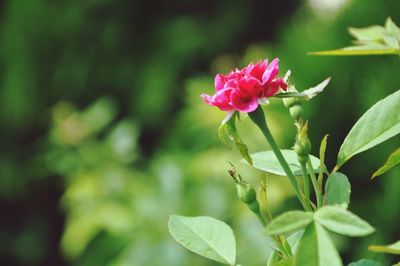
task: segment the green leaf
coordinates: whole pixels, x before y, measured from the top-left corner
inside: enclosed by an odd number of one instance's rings
[[[252,159],[249,154],[247,146],[245,144],[238,134],[236,126],[236,118],[238,115],[236,112],[226,123],[226,131],[229,138],[234,143],[241,154],[246,161],[251,165],[253,165],[253,163]]]
[[[98,132],[102,131],[105,127],[109,125],[115,117],[117,113],[117,106],[111,98],[107,97],[102,97],[92,104],[81,113],[81,117],[86,126],[92,134],[98,133]]]
[[[282,259],[282,255],[279,254],[279,251],[276,250],[275,249],[269,258],[267,264],[267,266],[271,266],[288,265],[293,266],[294,264],[294,257],[292,257],[288,259]],[[298,231],[287,238],[288,243],[291,248],[292,253],[295,254],[297,253],[298,245],[302,236],[304,232],[304,231]]]
[[[348,29],[350,34],[351,35],[356,39],[362,41],[379,41],[383,38],[382,37],[386,32],[385,28],[381,26],[377,25],[372,25],[374,26],[370,26],[363,28],[353,28],[351,27]]]
[[[393,254],[400,255],[400,240],[392,244],[384,246],[385,245],[372,245],[368,247],[368,250],[376,252]]]
[[[319,224],[314,222],[309,225],[306,229],[300,241],[296,258],[295,265],[298,266],[341,266],[342,264],[340,257],[329,236],[327,232]]]
[[[289,257],[291,258],[286,258],[288,259],[278,261],[270,265],[275,266],[294,266],[294,257]]]
[[[234,235],[232,229],[225,223],[210,217],[188,217],[173,215],[171,214],[168,225],[170,234],[174,237],[177,242],[193,252],[205,257],[225,264],[234,265],[236,258],[236,244]]]
[[[252,159],[254,168],[270,173],[283,176],[287,176],[286,175],[275,155],[272,150],[268,151],[256,153],[250,155]],[[281,150],[282,153],[294,175],[302,175],[301,166],[297,159],[297,154],[292,150]],[[319,163],[320,165],[319,159],[314,156],[310,155],[311,162],[313,166],[315,172],[318,173],[319,169]]]
[[[371,179],[375,178],[375,177],[383,174],[395,166],[399,164],[400,164],[400,148],[399,148],[393,152],[389,157],[383,166],[381,167],[372,175]]]
[[[218,134],[219,138],[225,145],[230,146],[230,143],[231,141],[227,133],[227,127],[226,123],[222,123],[219,127],[218,130]]]
[[[400,42],[400,28],[394,23],[390,17],[388,18],[387,19],[385,25],[386,32],[391,35],[396,37],[399,42]]]
[[[365,221],[349,211],[339,207],[333,206],[325,206],[317,211],[314,216],[315,220],[329,230],[338,234],[350,236],[364,236],[372,233],[375,231],[373,227]]]
[[[298,247],[300,240],[304,233],[304,231],[299,231],[294,233],[287,238],[287,240],[290,246],[293,253],[296,254],[297,252]]]
[[[360,261],[350,263],[348,266],[382,266],[382,264],[378,262],[372,260],[366,259],[363,259],[359,260]]]
[[[267,266],[294,266],[294,257],[287,258],[283,258],[282,260],[282,256],[277,252],[279,251],[274,250],[274,251],[269,258],[267,264]]]
[[[326,182],[325,187],[324,205],[339,205],[340,207],[347,208],[350,201],[351,185],[347,177],[341,173],[337,172],[329,175]]]
[[[304,100],[308,101],[314,97],[318,94],[321,93],[328,84],[330,81],[330,77],[329,77],[317,85],[301,92],[288,92],[278,93],[273,96],[273,97],[282,98],[286,98],[293,97],[300,98]]]
[[[318,179],[318,183],[321,188],[322,188],[323,176],[324,170],[326,169],[325,164],[325,155],[327,143],[327,140],[329,135],[327,133],[323,138],[321,142],[319,152],[320,162]]]
[[[275,266],[279,263],[284,262],[288,259],[283,258],[282,255],[279,250],[275,249],[274,250],[268,259],[267,264],[267,266]]]
[[[343,49],[329,50],[325,51],[313,52],[307,53],[311,55],[332,56],[355,56],[376,55],[385,55],[400,54],[400,49],[388,48],[373,48],[370,46],[360,48],[358,47],[350,46],[352,47],[347,47]]]
[[[265,231],[268,235],[275,235],[286,234],[297,231],[301,229],[306,227],[313,219],[313,214],[309,212],[299,211],[290,211],[285,213],[284,213],[272,220],[268,225]]]
[[[396,54],[400,54],[400,30],[393,22],[389,17],[385,23],[385,27],[375,25],[363,28],[349,28],[349,32],[356,40],[354,43],[357,45],[355,46],[346,47],[341,49],[326,51],[314,52],[309,54],[316,55],[344,56],[363,55],[373,55]]]
[[[400,89],[398,91],[381,100],[371,107],[355,124],[345,139],[340,149],[338,156],[337,167],[340,167],[352,157],[357,154],[367,150],[375,146],[400,133]]]

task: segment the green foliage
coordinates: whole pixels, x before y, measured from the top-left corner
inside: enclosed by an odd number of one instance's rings
[[[328,138],[329,135],[327,133],[323,138],[320,145],[319,154],[320,162],[318,178],[318,184],[322,189],[322,186],[324,170],[326,170],[325,161],[325,155]]]
[[[273,219],[271,223],[270,222],[264,231],[269,235],[273,235],[288,234],[299,230],[304,228],[313,221],[313,214],[309,212],[299,211],[290,211],[284,213]]]
[[[279,261],[269,264],[266,265],[268,266],[293,266],[294,264],[295,258],[293,257],[291,257],[286,259],[280,260]]]
[[[400,112],[398,112],[400,105],[400,89],[394,93],[381,100],[371,107],[355,124],[346,137],[339,151],[337,163],[337,167],[340,167],[352,157],[357,154],[367,150],[375,146],[400,133]]]
[[[297,90],[293,87],[294,88],[289,87],[287,92],[283,92],[275,94],[274,97],[281,98],[296,98],[300,100],[307,101],[311,100],[313,98],[317,95],[322,92],[329,83],[331,78],[328,78],[323,81],[315,86],[300,92],[294,92]]]
[[[250,155],[252,159],[254,168],[270,173],[278,175],[285,176],[286,175],[284,171],[272,150],[256,153]],[[281,150],[282,153],[294,175],[300,175],[302,174],[301,170],[301,166],[297,159],[297,154],[292,150]],[[315,172],[318,172],[320,163],[319,159],[314,156],[310,155],[310,158]]]
[[[400,30],[398,26],[393,22],[391,18],[387,18],[386,22],[384,27],[376,25],[363,28],[349,28],[349,32],[355,39],[355,46],[346,47],[338,50],[323,51],[319,52],[315,52],[309,53],[315,55],[347,56],[354,55],[375,55],[396,54],[400,54]]]
[[[375,171],[371,178],[372,179],[383,174],[394,167],[400,163],[400,148],[399,148],[393,152],[388,158],[384,165],[377,170],[378,171]]]
[[[340,257],[329,236],[325,229],[322,226],[315,222],[309,224],[304,233],[300,241],[295,262],[295,266],[341,266],[342,264]]]
[[[382,266],[382,264],[378,262],[372,260],[366,259],[363,259],[359,260],[360,261],[350,263],[348,266]]]
[[[249,154],[248,149],[248,148],[239,135],[236,126],[236,118],[240,115],[236,112],[230,117],[228,121],[222,123],[219,128],[218,133],[220,138],[223,143],[227,144],[234,143],[240,153],[247,162],[251,165],[253,164],[252,159]]]
[[[381,48],[381,45],[371,45],[369,46],[360,46],[362,47],[355,46],[347,47],[342,49],[336,50],[325,51],[315,52],[310,52],[311,55],[332,56],[357,56],[378,55],[387,55],[400,54],[400,50],[399,49],[387,48]]]
[[[372,245],[367,248],[371,251],[383,253],[394,254],[400,255],[400,240],[390,245]]]
[[[325,186],[324,205],[338,205],[344,208],[347,208],[350,202],[351,185],[348,179],[343,173],[336,172],[329,175],[326,182]]]
[[[166,222],[168,214],[179,211],[186,214],[209,213],[230,221],[235,217],[235,226],[241,227],[238,245],[248,248],[239,254],[245,265],[256,265],[271,252],[269,239],[254,236],[260,229],[239,208],[224,165],[238,158],[220,145],[214,133],[216,125],[222,120],[222,112],[203,107],[198,95],[206,89],[212,89],[211,75],[245,62],[275,55],[281,58],[282,71],[290,68],[296,76],[296,83],[300,89],[328,74],[333,77],[331,89],[305,109],[312,122],[312,140],[326,132],[334,132],[331,143],[334,148],[344,133],[336,130],[348,125],[345,118],[354,116],[398,85],[398,76],[394,74],[398,66],[398,57],[371,58],[349,61],[345,59],[306,57],[306,50],[340,46],[349,38],[339,34],[347,25],[370,24],[391,13],[397,22],[399,11],[397,0],[390,0],[384,3],[372,0],[352,1],[335,16],[331,11],[316,11],[307,4],[299,9],[288,0],[281,3],[284,8],[270,16],[258,16],[273,9],[260,8],[252,11],[252,2],[233,1],[226,5],[211,1],[194,1],[185,7],[175,0],[154,9],[139,1],[61,1],[49,3],[45,1],[3,1],[1,5],[1,126],[2,138],[0,158],[1,172],[0,185],[1,207],[5,209],[1,231],[2,243],[8,243],[1,251],[0,258],[12,261],[6,265],[156,265],[212,265],[217,264],[185,253],[166,232]],[[386,226],[379,226],[378,239],[389,239],[397,229],[396,224],[389,221],[398,221],[397,194],[399,183],[397,168],[389,172],[376,191],[367,186],[368,179],[356,181],[362,189],[354,190],[353,206],[367,218],[378,218]],[[86,126],[78,112],[62,123],[51,123],[51,107],[66,100],[79,107],[88,106],[103,95],[111,96],[119,110],[111,123],[97,134],[87,134]],[[272,100],[267,115],[272,129],[282,147],[293,145],[290,126],[284,110]],[[268,193],[272,211],[291,208],[290,190],[282,178],[269,177]],[[374,171],[371,167],[391,152],[386,145],[360,162],[355,160],[352,169],[347,169],[349,177],[368,176]],[[349,258],[364,257],[365,240],[360,240],[348,250],[347,240],[342,240],[341,248]],[[266,28],[254,27],[254,18],[279,22]],[[255,136],[245,140],[250,148],[259,146]],[[243,137],[254,133],[243,120]],[[254,178],[258,175],[251,168],[244,170],[247,177]],[[61,229],[63,231],[62,254],[59,250]],[[105,107],[104,113],[114,113]],[[333,164],[327,155],[327,165]],[[132,226],[125,225],[132,218]]]
[[[282,256],[278,250],[274,250],[274,251],[271,255],[268,260],[267,266],[292,265],[290,266],[294,265],[294,259],[295,257],[293,256],[289,258],[282,258]],[[303,231],[299,231],[295,233],[294,233],[287,238],[287,241],[290,247],[293,254],[294,256],[297,252],[298,246],[301,238],[303,234]]]
[[[373,227],[363,220],[354,214],[342,208],[333,206],[325,206],[317,211],[315,214],[315,220],[329,230],[338,234],[350,236],[364,236],[372,233],[375,231]]]
[[[112,123],[116,116],[116,110],[115,103],[109,98],[101,98],[82,111],[75,110],[73,106],[67,103],[61,103],[54,107],[53,115],[54,119],[54,125],[49,135],[50,143],[47,151],[42,158],[52,172],[65,176],[68,184],[62,199],[63,206],[68,216],[61,242],[61,246],[65,256],[71,259],[77,259],[83,254],[93,240],[102,232],[127,236],[119,239],[122,244],[129,242],[129,234],[136,226],[136,220],[130,213],[136,208],[130,198],[135,196],[134,191],[141,185],[133,178],[137,178],[141,175],[130,169],[129,165],[135,158],[138,132],[135,122],[129,119],[121,120],[114,124]],[[121,198],[121,194],[126,196]]]
[[[187,217],[172,215],[169,220],[168,226],[171,234],[175,239],[179,243],[188,249],[202,256],[226,264],[235,265],[236,255],[236,241],[232,230],[228,225],[223,222],[210,217]]]

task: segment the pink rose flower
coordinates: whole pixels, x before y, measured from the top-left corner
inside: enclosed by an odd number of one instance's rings
[[[271,97],[277,93],[279,89],[286,90],[287,86],[286,82],[282,79],[277,77],[279,70],[278,64],[279,60],[275,58],[269,65],[267,59],[263,61],[259,61],[255,64],[251,63],[246,67],[241,70],[237,69],[225,75],[223,74],[217,74],[215,78],[215,94],[211,96],[203,93],[201,96],[206,103],[212,106],[215,106],[224,111],[252,112],[257,109],[260,100],[264,100],[268,97]]]

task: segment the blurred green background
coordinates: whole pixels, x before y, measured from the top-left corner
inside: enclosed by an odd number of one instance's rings
[[[399,89],[399,58],[394,56],[344,57],[311,57],[306,52],[347,46],[352,41],[346,30],[348,26],[360,27],[383,23],[388,15],[400,25],[400,0],[350,0],[214,1],[210,0],[132,1],[125,0],[47,1],[18,1],[2,0],[0,4],[0,231],[0,265],[153,265],[215,265],[185,250],[167,234],[167,221],[170,214],[212,216],[225,221],[233,227],[238,241],[238,262],[244,265],[262,265],[272,251],[272,243],[260,233],[262,229],[253,215],[237,200],[234,185],[227,173],[228,161],[233,162],[244,176],[255,184],[261,174],[239,163],[240,158],[236,150],[230,150],[219,142],[216,129],[225,114],[203,104],[199,96],[202,92],[213,93],[213,75],[260,59],[280,57],[281,75],[289,68],[292,72],[292,80],[301,91],[331,76],[332,80],[325,92],[305,106],[310,122],[310,134],[315,155],[323,135],[329,133],[327,166],[332,167],[341,142],[356,120],[376,101]],[[398,137],[372,150],[357,156],[342,169],[349,177],[353,186],[351,209],[379,229],[369,238],[355,239],[334,237],[346,263],[365,257],[381,260],[385,265],[396,261],[394,257],[374,254],[366,250],[367,244],[386,244],[400,238],[400,212],[398,192],[400,188],[399,167],[374,181],[368,179],[399,143]],[[292,147],[295,130],[289,115],[280,101],[274,100],[266,111],[273,132],[282,148]],[[298,207],[286,178],[272,176],[268,178],[270,202],[275,212]],[[237,127],[252,152],[268,149],[259,132],[246,119]]]

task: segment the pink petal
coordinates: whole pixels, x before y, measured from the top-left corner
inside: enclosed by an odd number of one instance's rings
[[[226,82],[225,76],[222,74],[218,74],[215,76],[214,83],[216,92],[217,91],[223,89]]]
[[[285,90],[287,89],[287,85],[284,81],[283,79],[278,79],[269,83],[267,88],[264,90],[264,94],[266,97],[270,97],[274,95],[278,92],[279,89]]]
[[[246,75],[257,79],[257,80],[261,81],[262,79],[263,74],[268,64],[268,60],[261,61],[260,59],[255,65],[253,64],[248,65],[245,69],[246,69]]]
[[[241,92],[247,95],[252,96],[259,96],[261,92],[260,89],[260,83],[257,79],[250,77],[251,78],[246,77],[241,79],[240,79],[237,84],[238,87]]]
[[[263,83],[267,83],[274,79],[276,75],[277,75],[279,71],[279,67],[278,62],[279,64],[279,59],[275,58],[268,66],[262,76],[262,81]]]
[[[252,97],[244,94],[239,91],[237,91],[232,93],[231,98],[231,104],[237,111],[244,112],[253,112],[256,108],[257,110],[258,104],[257,97]]]
[[[212,97],[212,105],[216,106],[220,109],[224,111],[229,111],[233,109],[233,108],[230,103],[231,93],[232,89],[230,88],[225,88],[227,89],[220,90],[213,96]]]
[[[207,94],[201,94],[200,96],[204,101],[206,104],[213,106],[213,101],[211,96]]]

